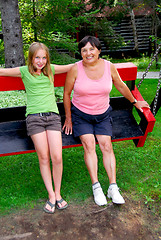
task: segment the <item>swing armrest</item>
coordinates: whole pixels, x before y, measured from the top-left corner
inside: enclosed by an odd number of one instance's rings
[[[141,112],[138,110],[137,110],[139,115],[140,115],[141,120],[139,124],[141,128],[144,133],[144,136],[138,140],[134,141],[137,147],[140,147],[144,145],[147,135],[150,132],[152,132],[156,119],[155,119],[153,114],[152,114],[151,110],[147,108],[143,108],[143,112]],[[137,101],[142,101],[144,100],[141,94],[137,88],[136,85],[134,90],[132,90],[132,93],[134,97],[135,97]]]

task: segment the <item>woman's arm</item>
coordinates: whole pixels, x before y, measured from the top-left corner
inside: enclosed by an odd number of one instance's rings
[[[20,68],[18,67],[14,67],[16,68],[0,68],[0,76],[8,76],[17,77],[21,77],[21,75]]]
[[[122,81],[120,76],[117,70],[113,64],[111,62],[111,74],[113,82],[113,83],[119,92],[132,103],[136,100],[135,99],[130,90],[124,82]],[[149,104],[145,101],[137,101],[134,105],[142,112],[143,112],[142,108],[144,107],[146,108],[150,108]]]
[[[54,64],[55,72],[55,74],[58,74],[67,72],[72,68],[70,67],[74,66],[74,64],[62,65],[58,65]]]
[[[75,81],[77,76],[77,68],[76,63],[69,71],[67,74],[67,75],[64,88],[63,102],[64,102],[65,113],[66,117],[65,122],[63,128],[64,131],[65,129],[65,134],[72,134],[72,126],[71,109],[71,100],[70,98],[72,90],[74,86]]]

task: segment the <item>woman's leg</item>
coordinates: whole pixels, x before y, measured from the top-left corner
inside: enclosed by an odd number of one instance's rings
[[[92,184],[98,182],[98,178],[97,174],[98,168],[98,162],[96,153],[95,148],[95,138],[93,134],[87,134],[80,136],[80,137],[84,150],[84,157],[85,163],[89,172],[91,178]]]
[[[110,185],[112,183],[116,183],[116,161],[112,146],[111,139],[111,137],[110,136],[102,135],[98,135],[96,136],[101,150],[103,155],[103,163],[106,171],[109,178]]]
[[[63,169],[62,154],[62,141],[61,132],[59,131],[47,130],[47,134],[49,149],[52,162],[52,169],[55,192],[55,195],[56,201],[60,201],[62,199],[60,191],[61,189],[62,173]],[[62,203],[58,203],[58,204],[60,208],[66,206],[67,204],[67,202],[65,201],[60,202]]]
[[[111,137],[110,136],[102,135],[97,135],[97,139],[101,150],[103,155],[103,163],[106,171],[109,178],[110,185],[108,189],[108,198],[112,198],[112,201],[117,204],[124,204],[125,202],[119,191],[119,189],[116,183],[116,161],[112,146],[111,139]]]
[[[31,136],[33,142],[38,156],[40,168],[40,171],[45,185],[48,192],[49,200],[53,205],[55,202],[55,194],[53,189],[51,172],[50,165],[50,160],[49,149],[48,145],[47,132],[45,131]],[[49,211],[52,211],[51,206],[47,204],[46,207]],[[54,212],[54,209],[53,210]]]
[[[98,172],[98,161],[95,148],[96,144],[95,142],[95,138],[93,134],[88,134],[80,136],[81,141],[84,148],[84,156],[85,162],[91,178],[92,183],[92,187],[95,203],[100,206],[108,204],[105,196],[103,192],[100,184],[98,181],[97,170]]]

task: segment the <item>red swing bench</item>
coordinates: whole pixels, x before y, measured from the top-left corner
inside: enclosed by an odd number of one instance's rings
[[[134,117],[132,113],[133,106],[128,100],[123,97],[111,97],[110,100],[110,104],[113,109],[112,113],[113,125],[113,134],[112,141],[115,142],[116,141],[133,140],[136,146],[140,147],[144,146],[145,141],[149,132],[152,132],[155,123],[155,119],[152,113],[149,109],[144,109],[142,114],[139,110],[138,113],[140,116],[140,123],[138,124]],[[0,108],[0,156],[3,156],[21,154],[30,153],[35,151],[31,138],[27,136],[25,118],[26,106],[22,106],[18,107]],[[137,74],[137,67],[132,63],[120,63],[115,65],[123,81],[127,81],[127,84],[135,98],[138,100],[143,100],[142,96],[136,87],[135,82]],[[0,77],[0,91],[24,90],[25,89],[21,78],[9,77]],[[62,133],[63,148],[67,148],[81,146],[80,138],[74,138],[73,135],[66,135]],[[63,87],[65,82],[66,74],[58,74],[60,75],[55,75],[54,84],[55,87]],[[61,117],[62,123],[62,127],[65,119],[65,115],[63,103],[59,101],[58,106]]]

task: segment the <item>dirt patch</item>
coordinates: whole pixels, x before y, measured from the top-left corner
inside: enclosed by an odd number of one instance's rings
[[[6,216],[2,216],[0,219],[0,240],[15,240],[19,239],[28,240],[65,240],[108,240],[157,240],[161,239],[161,221],[160,217],[151,213],[151,211],[139,202],[135,202],[125,197],[126,203],[120,206],[110,203],[109,203],[107,207],[99,207],[94,204],[92,197],[91,197],[86,205],[78,205],[74,203],[70,203],[68,209],[61,211],[56,209],[55,213],[50,215],[43,212],[42,209],[42,204],[38,204],[33,210],[22,210],[19,212],[12,213]]]

